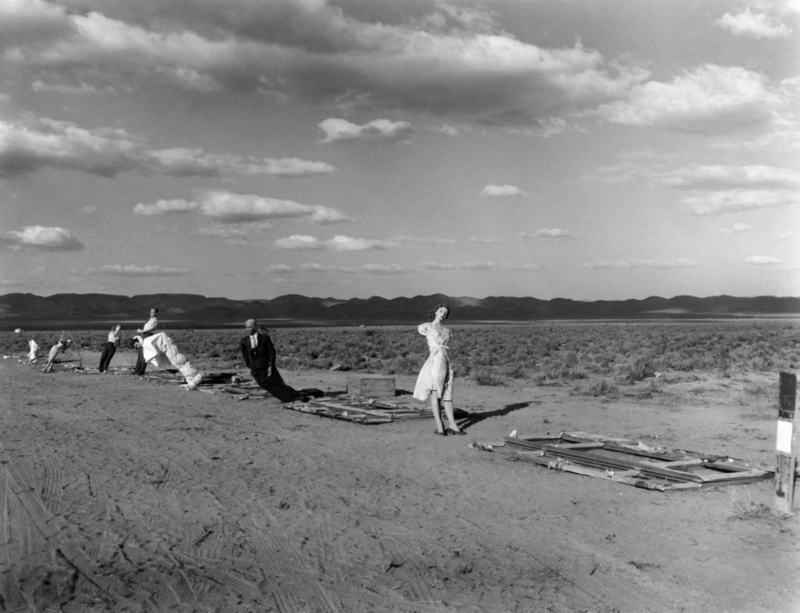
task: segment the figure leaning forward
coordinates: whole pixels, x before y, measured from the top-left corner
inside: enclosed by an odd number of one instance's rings
[[[240,344],[241,352],[245,363],[258,385],[283,402],[288,403],[296,400],[307,401],[310,396],[317,397],[325,395],[320,390],[314,389],[297,390],[287,385],[276,367],[276,350],[265,328],[259,326],[255,320],[250,319],[244,324],[248,334],[241,339]]]

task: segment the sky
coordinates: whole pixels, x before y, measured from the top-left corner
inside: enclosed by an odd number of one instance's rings
[[[681,296],[800,296],[800,0],[760,2],[700,0],[0,0],[0,294],[108,293],[117,294],[189,293],[238,299],[271,298],[288,294],[335,298],[404,297],[441,293],[453,296],[530,296],[542,299],[615,300]]]

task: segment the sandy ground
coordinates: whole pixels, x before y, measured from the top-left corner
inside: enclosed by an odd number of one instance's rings
[[[124,612],[145,611],[410,612],[480,611],[501,612],[795,612],[800,610],[800,520],[764,511],[773,501],[772,481],[698,491],[663,493],[551,470],[467,447],[473,441],[498,441],[515,429],[524,436],[577,430],[639,439],[648,443],[738,457],[762,466],[774,463],[777,373],[735,378],[673,377],[649,398],[644,387],[622,387],[623,398],[607,399],[570,394],[571,386],[539,387],[523,380],[492,388],[457,380],[456,406],[470,414],[463,421],[467,437],[435,437],[432,419],[366,426],[286,410],[278,401],[256,399],[240,401],[125,375],[78,374],[61,370],[49,376],[15,359],[0,360],[0,443],[2,447],[0,534],[0,609],[5,611]],[[284,371],[288,383],[344,392],[346,373]],[[413,390],[413,377],[397,377],[398,390]],[[132,364],[133,353],[120,353],[111,366]],[[94,366],[98,356],[84,352],[84,363]]]

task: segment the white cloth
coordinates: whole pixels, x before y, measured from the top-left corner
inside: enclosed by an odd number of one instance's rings
[[[109,334],[108,337],[108,342],[110,342],[116,344],[118,340],[118,336],[116,332],[112,330]]]
[[[37,357],[37,354],[39,347],[35,340],[31,339],[29,342],[29,358],[31,362],[36,361]]]
[[[56,345],[52,346],[49,355],[49,361],[53,361],[58,354],[66,345],[60,340]]]
[[[436,392],[438,399],[452,401],[453,372],[450,363],[447,344],[451,336],[450,330],[438,324],[426,323],[418,326],[418,332],[426,337],[430,353],[419,374],[415,387],[413,398],[422,401],[427,400],[432,393]]]
[[[251,335],[250,336],[251,348],[253,349],[257,348],[258,344],[257,334],[253,334]]]
[[[154,364],[159,369],[177,368],[185,378],[191,389],[203,380],[203,374],[192,366],[185,356],[179,352],[177,347],[164,331],[143,339],[143,357],[146,362]]]

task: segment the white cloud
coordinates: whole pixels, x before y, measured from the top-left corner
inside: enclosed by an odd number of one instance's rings
[[[31,88],[35,93],[46,92],[54,92],[64,94],[69,94],[78,95],[99,93],[98,89],[83,82],[78,85],[55,83],[47,83],[37,80],[32,83]]]
[[[723,188],[752,188],[781,189],[800,188],[800,172],[787,168],[759,165],[729,166],[707,166],[697,165],[652,175],[652,181],[656,184],[660,184],[666,187],[679,189],[712,190]]]
[[[592,262],[586,262],[579,265],[579,267],[590,269],[623,269],[645,268],[664,269],[687,268],[696,267],[699,265],[691,260],[680,258],[673,260],[657,260],[635,259],[611,260],[603,260]]]
[[[589,178],[610,182],[645,182],[655,188],[662,188],[691,190],[750,189],[785,189],[800,188],[800,172],[789,168],[761,165],[724,166],[720,165],[692,165],[670,169],[665,168],[665,163],[658,161],[648,164],[625,161],[617,165],[600,168]]]
[[[800,192],[787,190],[727,190],[711,192],[703,196],[682,198],[681,202],[689,206],[693,215],[698,216],[714,216],[760,209],[795,205],[800,203]]]
[[[752,256],[744,258],[746,263],[752,265],[770,265],[782,263],[782,260],[769,256]]]
[[[442,124],[444,125],[430,127],[429,130],[441,133],[451,137],[456,137],[461,136],[462,132],[466,130],[466,128],[453,126],[448,124]]]
[[[784,231],[777,236],[778,240],[785,240],[790,238],[795,235],[795,231]]]
[[[199,208],[203,215],[224,223],[241,223],[281,219],[305,219],[314,223],[327,224],[352,221],[352,218],[337,210],[329,207],[300,204],[295,201],[266,198],[254,195],[246,195],[223,191],[207,191],[199,199]]]
[[[753,227],[743,223],[736,223],[730,228],[723,228],[718,231],[722,234],[743,233],[748,232],[753,230]]]
[[[577,124],[569,125],[564,119],[557,117],[548,117],[538,121],[541,137],[546,139],[563,133],[574,132],[586,132],[586,130]]]
[[[727,13],[715,21],[714,24],[727,30],[736,35],[741,35],[752,36],[758,38],[769,38],[773,39],[786,37],[791,34],[791,30],[779,20],[764,13],[752,13],[748,7],[742,12],[735,14]]]
[[[255,234],[269,231],[273,229],[273,225],[267,222],[254,223],[239,225],[232,227],[218,227],[214,228],[202,227],[197,230],[197,234],[210,237],[223,239],[236,244],[246,243],[246,239]]]
[[[519,240],[524,241],[532,239],[554,240],[555,239],[575,239],[576,235],[572,232],[556,228],[550,229],[544,228],[538,230],[532,234],[522,231],[519,235]]]
[[[183,214],[192,212],[198,209],[198,204],[192,201],[188,201],[181,199],[174,199],[172,200],[159,200],[153,204],[147,204],[139,203],[133,208],[133,213],[137,215],[148,216],[178,214]]]
[[[394,122],[390,120],[382,119],[373,120],[363,125],[357,125],[344,119],[330,118],[318,124],[320,129],[325,133],[325,138],[320,142],[327,143],[362,141],[393,141],[408,138],[413,131],[411,124],[403,121]]]
[[[497,124],[524,124],[540,117],[550,117],[554,108],[579,110],[613,99],[648,75],[640,66],[605,61],[600,53],[581,47],[547,49],[521,41],[498,26],[487,11],[441,3],[418,5],[406,24],[396,19],[365,21],[354,14],[358,8],[333,6],[322,0],[303,2],[284,0],[256,3],[249,0],[185,3],[141,0],[135,12],[121,3],[81,2],[80,11],[72,12],[38,1],[5,3],[0,16],[1,39],[16,70],[38,79],[57,72],[67,79],[138,88],[154,83],[196,93],[227,91],[254,93],[286,101],[299,99],[375,109],[404,109],[464,115]]]
[[[36,225],[37,226],[27,226],[18,231],[9,231],[0,233],[0,247],[5,247],[13,250],[24,249],[47,251],[76,251],[84,249],[84,245],[71,231],[60,227],[48,227]]]
[[[340,252],[351,251],[384,250],[398,247],[397,243],[389,241],[354,238],[342,235],[338,235],[328,241],[321,241],[315,237],[307,235],[293,235],[288,237],[277,239],[274,243],[275,249],[286,250],[326,250]]]
[[[499,185],[490,184],[485,186],[479,195],[483,197],[516,197],[524,195],[524,193],[519,187],[507,184]]]
[[[790,110],[796,93],[780,86],[772,88],[763,75],[740,67],[723,67],[707,64],[677,77],[668,83],[653,81],[632,87],[626,100],[613,102],[600,106],[597,113],[609,122],[635,126],[657,126],[681,131],[703,133],[725,133],[752,126],[765,126]]]
[[[188,274],[190,271],[185,269],[164,267],[157,265],[140,266],[129,264],[127,265],[105,265],[98,267],[86,269],[82,271],[72,271],[72,274],[87,275],[101,275],[131,277],[158,277],[181,276]]]
[[[69,122],[40,118],[27,113],[21,121],[11,122],[0,120],[0,178],[15,178],[47,168],[54,168],[78,171],[110,178],[122,173],[159,174],[174,176],[218,176],[225,173],[298,177],[332,173],[336,168],[323,162],[306,161],[295,158],[247,158],[240,156],[209,154],[200,149],[175,148],[158,150],[149,149],[145,141],[120,129],[102,128],[89,130]]]

